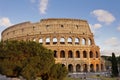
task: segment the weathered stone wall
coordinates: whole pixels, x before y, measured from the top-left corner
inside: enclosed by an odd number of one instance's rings
[[[101,61],[99,47],[95,45],[93,35],[87,22],[88,21],[77,19],[62,19],[53,18],[49,19],[43,19],[39,22],[36,23],[26,22],[15,25],[12,26],[6,29],[2,32],[2,39],[3,41],[8,40],[22,40],[26,41],[31,40],[29,41],[34,41],[38,42],[49,49],[51,49],[54,51],[54,55],[56,62],[57,63],[61,63],[68,68],[69,71],[71,72],[76,71],[74,72],[85,71],[104,71],[104,63],[102,62]]]

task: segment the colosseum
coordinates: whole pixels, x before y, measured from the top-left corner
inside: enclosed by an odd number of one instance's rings
[[[37,42],[41,44],[47,48],[53,50],[54,52],[55,63],[60,63],[64,66],[66,66],[69,72],[100,72],[105,70],[105,68],[104,61],[101,59],[100,54],[100,50],[99,46],[96,45],[94,40],[94,36],[90,29],[90,28],[86,20],[75,19],[61,18],[50,18],[46,19],[41,19],[40,22],[33,23],[29,22],[26,22],[14,25],[9,27],[3,31],[1,35],[2,37],[2,41],[9,40],[20,40],[29,41],[33,41]]]

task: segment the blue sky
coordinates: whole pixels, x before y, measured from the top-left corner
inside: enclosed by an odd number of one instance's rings
[[[0,0],[0,33],[6,28],[12,25],[23,22],[28,21],[34,22],[38,22],[41,20],[39,19],[48,18],[75,18],[80,19],[87,20],[90,26],[93,33],[94,33],[94,38],[97,46],[98,45],[100,48],[101,54],[106,55],[111,55],[112,51],[113,52],[117,55],[120,55],[120,8],[119,6],[120,0],[80,0]]]

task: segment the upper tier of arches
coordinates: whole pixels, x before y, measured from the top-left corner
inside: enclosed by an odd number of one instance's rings
[[[78,45],[94,45],[95,44],[93,38],[89,38],[79,37],[59,37],[61,38],[53,37],[42,37],[38,38],[34,37],[33,39],[32,37],[32,41],[36,41],[42,44],[48,45],[53,44],[53,45],[58,44],[70,44],[73,45],[71,44]]]

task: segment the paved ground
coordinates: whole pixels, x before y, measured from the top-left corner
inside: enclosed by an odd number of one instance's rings
[[[96,76],[94,75],[98,76],[96,75],[101,76],[109,76],[106,72],[96,73],[92,73],[88,72],[90,73],[69,73],[69,75],[67,76],[74,78],[79,78],[83,80],[100,80],[102,79],[94,78],[88,78],[91,76]]]

